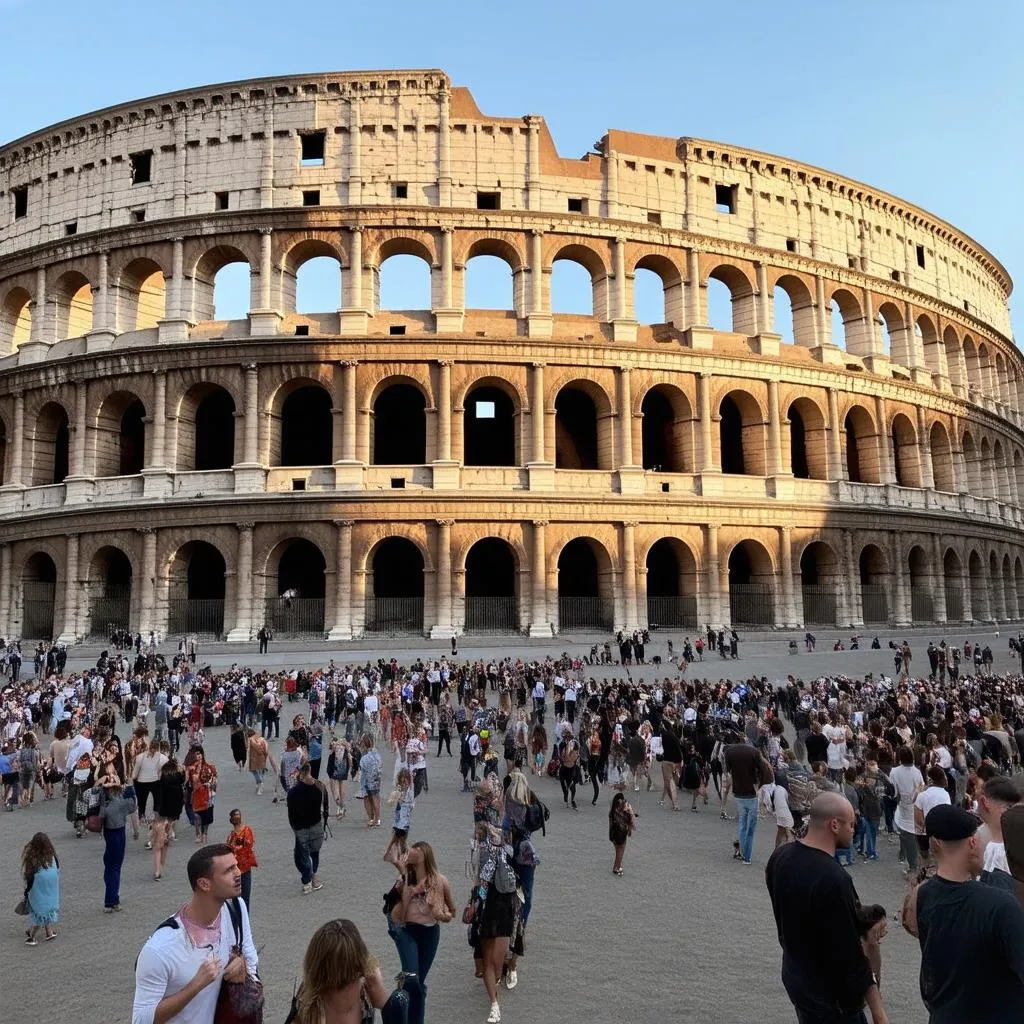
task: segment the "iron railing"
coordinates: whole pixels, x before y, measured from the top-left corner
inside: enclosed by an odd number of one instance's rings
[[[961,583],[947,583],[945,585],[946,617],[947,621],[957,622],[964,621],[963,587]]]
[[[518,602],[514,595],[506,596],[467,596],[465,600],[465,628],[467,632],[514,633],[519,632]]]
[[[92,637],[108,637],[113,629],[129,629],[131,594],[131,584],[126,585],[106,586],[102,592],[94,593],[91,597],[89,608],[89,630]]]
[[[762,583],[748,583],[746,584],[730,584],[729,593],[731,625],[750,625],[773,626],[775,622],[774,607],[774,597],[771,585]]]
[[[837,597],[835,589],[831,584],[807,584],[802,586],[803,620],[805,625],[832,626],[837,625]]]
[[[694,595],[668,596],[655,596],[649,595],[647,599],[647,618],[650,629],[675,627],[696,629],[698,623],[697,600]]]
[[[883,584],[861,584],[862,613],[865,624],[887,624],[889,619],[887,592]]]
[[[201,599],[171,598],[168,603],[168,635],[193,634],[205,639],[220,639],[224,632],[224,615],[225,603],[223,599]]]
[[[911,587],[911,618],[913,623],[928,623],[934,621],[934,604],[931,594],[920,589]]]
[[[365,630],[369,632],[387,635],[423,635],[424,607],[423,597],[388,598],[384,597],[371,597],[367,599]]]
[[[21,636],[27,640],[49,640],[53,639],[56,584],[37,581],[24,581],[23,586],[23,602]]]
[[[598,630],[609,631],[613,628],[614,616],[614,608],[612,600],[589,596],[560,596],[558,600],[559,614],[559,632]]]
[[[263,623],[269,628],[275,638],[320,636],[324,633],[325,619],[325,602],[323,598],[268,598],[265,602]]]

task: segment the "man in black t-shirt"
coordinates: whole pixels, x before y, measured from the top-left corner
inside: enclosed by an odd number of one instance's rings
[[[778,847],[769,859],[765,874],[783,953],[782,980],[795,1009],[799,1024],[866,1024],[865,1003],[875,1024],[888,1024],[878,988],[862,948],[857,922],[859,900],[851,878],[835,859],[836,849],[851,846],[856,817],[850,802],[837,793],[821,793],[811,804],[807,834],[804,840]]]

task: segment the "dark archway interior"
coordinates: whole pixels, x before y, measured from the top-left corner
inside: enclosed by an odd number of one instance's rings
[[[666,472],[683,472],[683,467],[676,464],[674,437],[675,413],[671,403],[665,395],[653,388],[646,394],[642,403],[642,460],[644,470],[656,470]]]
[[[55,595],[56,590],[57,572],[55,564],[48,554],[37,552],[30,557],[26,564],[22,581],[22,636],[28,639],[50,639],[53,635]]]
[[[600,596],[599,590],[598,567],[596,556],[589,542],[583,538],[578,538],[565,545],[559,556],[558,592],[560,596],[575,596],[596,597]]]
[[[732,397],[725,396],[720,407],[721,466],[723,473],[736,474],[745,474],[745,465],[743,446],[743,426],[741,412]]]
[[[37,552],[27,560],[23,578],[26,583],[55,584],[57,580],[57,572],[55,564],[50,556],[42,552]]]
[[[422,555],[416,545],[404,538],[393,537],[385,540],[378,546],[373,556],[373,596],[379,598],[399,598],[420,597],[424,596],[424,564]]]
[[[277,594],[280,595],[289,590],[296,590],[301,599],[321,599],[325,597],[325,578],[326,560],[319,548],[309,540],[298,539],[291,542],[281,555],[278,565],[277,586]]]
[[[798,479],[810,479],[810,474],[807,456],[806,437],[806,428],[802,415],[795,409],[789,410],[790,430],[791,465],[793,476]]]
[[[812,586],[820,583],[819,574],[819,569],[817,555],[812,544],[804,550],[800,560],[800,564],[801,582],[803,586]]]
[[[729,582],[731,586],[735,584],[742,585],[748,584],[752,581],[753,569],[751,558],[745,546],[741,544],[733,549],[729,558]]]
[[[866,548],[861,553],[859,557],[859,569],[860,581],[862,585],[869,585],[875,582],[878,570],[877,561],[872,552]]]
[[[555,400],[556,418],[556,468],[597,470],[598,464],[597,412],[593,399],[580,389],[569,387],[561,390]]]
[[[330,465],[333,460],[333,422],[331,397],[323,388],[311,384],[295,389],[284,401],[281,412],[281,466],[311,466]]]
[[[373,409],[374,421],[372,462],[377,465],[423,465],[426,461],[426,420],[424,395],[416,388],[408,384],[394,384],[384,389],[377,397]]]
[[[135,400],[127,407],[121,417],[119,440],[119,475],[133,475],[141,472],[144,466],[145,448],[145,409],[141,401]]]
[[[223,600],[225,596],[225,581],[226,565],[223,557],[218,550],[209,543],[198,541],[188,545],[178,556],[187,558],[187,568],[186,573],[187,591],[186,595],[189,600]]]
[[[100,577],[104,594],[110,593],[118,588],[130,587],[132,580],[132,570],[130,561],[123,551],[115,548],[104,549]]]
[[[0,421],[0,487],[7,482],[6,473],[7,441],[6,428],[4,424]]]
[[[860,459],[859,444],[855,426],[852,415],[848,414],[845,421],[847,474],[849,481],[857,483],[862,482]]]
[[[648,553],[646,562],[647,570],[647,592],[649,597],[680,597],[680,569],[679,560],[672,544],[669,540],[663,539],[656,542]]]
[[[481,386],[471,391],[465,400],[464,417],[464,464],[468,466],[515,466],[515,419],[513,402],[501,388],[490,386]]]
[[[897,426],[894,422],[891,433],[891,437],[893,464],[893,468],[895,479],[895,483],[899,486],[904,486],[904,477],[900,451],[901,445]]]
[[[512,549],[506,542],[497,538],[485,538],[473,545],[466,557],[466,597],[501,597],[514,596],[516,592],[516,565]]]
[[[194,464],[196,470],[215,470],[231,468],[234,461],[235,427],[235,407],[233,399],[227,391],[218,388],[203,398],[195,409],[195,441]]]

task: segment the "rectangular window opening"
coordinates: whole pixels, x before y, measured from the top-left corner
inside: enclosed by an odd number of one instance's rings
[[[925,247],[922,245],[916,245],[916,255],[917,265],[921,268],[925,268],[926,264],[925,253]]]
[[[292,478],[291,482],[293,491],[304,491],[306,488],[306,480],[303,478]]]
[[[146,211],[142,209],[132,211],[131,215],[133,223],[143,223],[146,218]]]
[[[229,209],[229,202],[230,196],[229,192],[215,192],[215,210],[220,211],[224,211]]]
[[[486,210],[500,210],[500,193],[496,192],[477,192],[477,209]]]
[[[396,182],[393,186],[393,198],[398,199],[408,199],[408,184],[405,182]]]
[[[893,270],[891,273],[891,279],[895,282],[900,282],[900,272],[897,270]]]
[[[576,198],[570,197],[567,201],[568,212],[583,213],[584,211],[584,202],[583,198]]]
[[[389,330],[389,334],[392,336],[401,336],[406,334],[406,325],[390,325]]]
[[[661,225],[661,216],[660,212],[647,211],[647,223],[654,225]]]
[[[129,159],[131,176],[133,185],[147,183],[152,180],[152,151],[147,151],[130,154]]]
[[[790,238],[786,240],[786,248],[788,252],[793,253],[797,253],[797,240]]]
[[[305,132],[300,134],[301,156],[300,162],[302,166],[323,166],[325,162],[325,147],[326,131]]]
[[[970,312],[970,305],[969,301],[965,299],[963,303],[963,307],[965,311]]]
[[[715,184],[715,196],[716,212],[731,214],[736,214],[737,185],[733,185]]]
[[[661,489],[662,493],[669,493],[670,489],[670,484],[667,482],[661,482]]]
[[[496,418],[496,405],[494,401],[476,401],[475,406],[475,419],[492,419]]]
[[[20,219],[27,216],[28,208],[28,186],[22,186],[12,189],[13,200],[14,204],[14,215],[15,219]]]
[[[404,477],[394,477],[390,479],[390,485],[392,489],[404,489],[405,487],[406,481]]]
[[[78,228],[77,221],[73,221],[65,224],[65,236],[71,236],[76,235]]]
[[[316,207],[320,205],[320,190],[307,190],[302,192],[302,205],[306,207]]]
[[[309,325],[305,324],[295,326],[294,336],[298,336],[302,337],[309,336],[310,332]]]

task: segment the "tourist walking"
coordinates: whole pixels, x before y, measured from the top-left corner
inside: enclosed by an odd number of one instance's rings
[[[153,868],[155,881],[161,881],[164,871],[169,844],[175,838],[174,831],[176,823],[180,818],[185,806],[185,772],[172,756],[161,768],[160,776],[153,790],[155,816],[152,831]]]
[[[294,862],[299,872],[304,895],[322,889],[323,885],[318,876],[320,853],[323,844],[326,826],[329,815],[329,802],[326,787],[312,776],[308,760],[303,760],[300,767],[298,782],[288,793],[287,802],[289,824],[294,834]]]
[[[149,798],[154,792],[163,767],[169,758],[161,749],[162,741],[154,738],[149,744],[147,750],[135,759],[132,774],[132,780],[138,806],[138,813],[140,820],[147,818]],[[152,826],[150,822],[146,850],[152,849]]]
[[[229,814],[229,821],[232,827],[226,839],[226,844],[234,850],[241,878],[241,898],[245,903],[247,910],[251,911],[251,896],[252,878],[251,871],[259,865],[254,850],[255,840],[252,828],[243,822],[240,809],[234,807]]]
[[[21,858],[22,872],[25,887],[24,906],[30,925],[26,931],[26,945],[36,946],[38,929],[42,926],[47,942],[57,937],[54,926],[59,920],[60,886],[59,862],[51,841],[46,833],[37,832],[23,849]]]
[[[636,820],[635,814],[622,792],[617,792],[613,797],[609,814],[609,838],[614,848],[613,874],[620,877],[623,873],[622,863],[628,838],[635,832]]]
[[[360,741],[362,752],[359,763],[359,785],[367,817],[367,827],[380,827],[380,792],[382,773],[382,761],[379,753],[375,748],[372,734],[364,733]]]
[[[195,840],[198,845],[207,843],[209,827],[212,823],[214,815],[214,801],[217,787],[218,775],[216,766],[206,760],[203,746],[193,746],[188,756],[192,759],[187,769],[187,778],[191,793],[191,806],[195,831]]]
[[[252,777],[256,784],[255,795],[260,796],[263,791],[263,784],[268,764],[277,776],[278,768],[269,750],[269,746],[265,738],[256,734],[253,728],[247,728],[248,768]]]
[[[740,859],[746,864],[751,864],[754,839],[758,817],[757,791],[759,786],[773,779],[773,772],[756,747],[740,741],[737,734],[723,749],[723,765],[729,776],[728,785],[737,804],[737,847],[734,853],[734,859]]]

